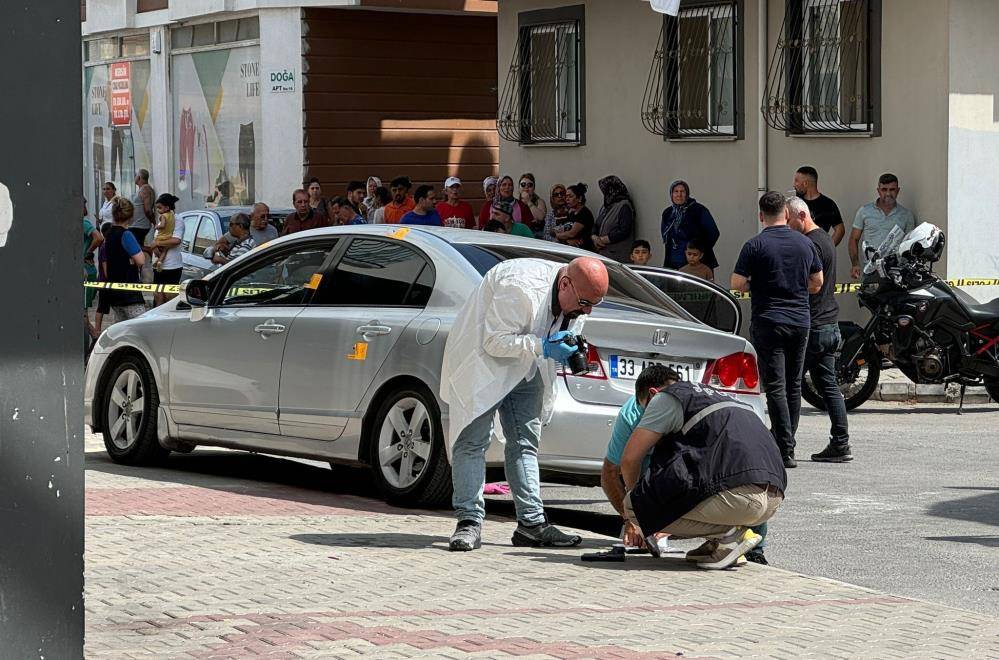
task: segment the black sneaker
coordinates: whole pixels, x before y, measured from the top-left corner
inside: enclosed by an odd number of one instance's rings
[[[762,549],[754,549],[745,554],[745,559],[749,562],[756,563],[762,565],[769,565],[767,560]]]
[[[470,551],[481,547],[481,525],[474,521],[466,520],[458,521],[455,531],[450,537],[449,546],[449,551]]]
[[[795,468],[797,467],[797,463],[795,459],[792,454],[792,456],[785,456],[783,459],[783,464],[786,469]]]
[[[513,546],[528,547],[571,547],[578,546],[582,540],[581,536],[567,534],[546,522],[531,526],[519,523],[512,537]]]
[[[827,462],[836,463],[847,462],[853,460],[849,443],[837,444],[830,443],[822,452],[810,455],[813,462]]]

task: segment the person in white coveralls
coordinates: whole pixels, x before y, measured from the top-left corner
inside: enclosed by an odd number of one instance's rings
[[[485,455],[498,411],[505,440],[505,467],[519,522],[511,542],[517,546],[570,547],[582,542],[579,536],[566,534],[547,522],[541,497],[537,455],[542,425],[552,418],[556,364],[567,360],[578,348],[564,339],[580,332],[584,319],[608,292],[608,273],[601,260],[584,256],[566,264],[537,259],[515,259],[502,262],[489,271],[458,313],[447,340],[441,374],[441,397],[449,405],[449,436],[453,486],[453,504],[459,522],[448,546],[451,551],[470,551],[481,546],[481,527],[484,516]]]

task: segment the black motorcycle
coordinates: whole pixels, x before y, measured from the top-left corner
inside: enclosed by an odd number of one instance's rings
[[[842,340],[837,362],[838,381],[849,410],[861,405],[875,392],[883,364],[893,365],[916,384],[942,384],[954,382],[961,385],[962,400],[965,386],[984,386],[992,399],[999,401],[999,298],[981,305],[967,294],[933,275],[932,266],[942,255],[945,237],[938,228],[925,222],[903,239],[901,230],[895,229],[877,250],[864,247],[870,261],[864,271],[858,294],[859,303],[873,314],[865,328],[849,321],[839,323]],[[816,408],[826,409],[823,401],[807,373],[802,382],[802,397]]]

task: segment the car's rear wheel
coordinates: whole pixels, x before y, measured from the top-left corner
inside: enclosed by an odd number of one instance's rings
[[[157,439],[156,417],[159,405],[158,394],[152,372],[143,359],[130,355],[116,365],[107,381],[107,385],[102,398],[104,412],[103,434],[106,450],[114,462],[131,465],[144,465],[156,463],[168,455],[169,451],[161,446]]]
[[[439,407],[433,396],[424,389],[407,387],[392,392],[382,400],[370,430],[369,459],[376,486],[388,502],[410,506],[441,506],[449,503],[452,491],[450,470],[446,455]]]

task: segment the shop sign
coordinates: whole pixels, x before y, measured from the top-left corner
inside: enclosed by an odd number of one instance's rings
[[[130,84],[130,74],[131,62],[115,62],[110,65],[111,73],[110,77],[111,99],[111,121],[113,126],[121,126],[126,127],[131,125],[131,114],[132,102]]]

